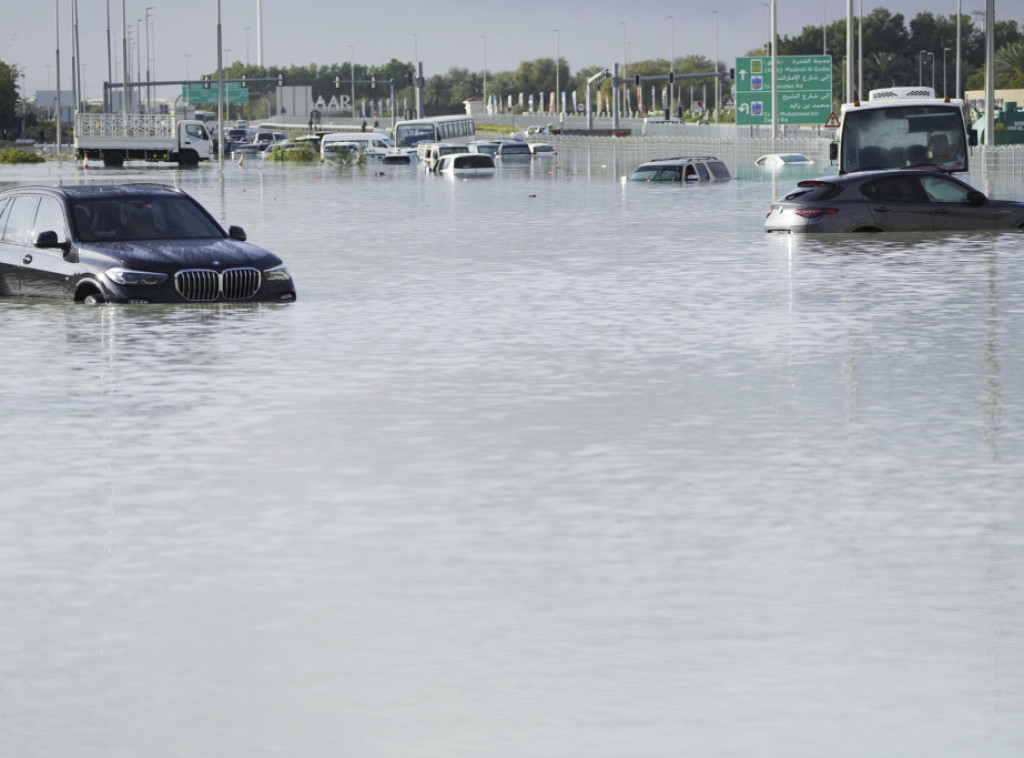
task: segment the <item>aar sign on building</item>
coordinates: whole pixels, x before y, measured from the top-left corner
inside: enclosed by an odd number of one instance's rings
[[[772,87],[777,87],[778,124],[826,124],[832,111],[832,69],[831,56],[818,55],[814,56],[777,56],[778,76],[773,76],[771,56],[736,58],[736,121],[738,125],[760,125],[772,123]]]

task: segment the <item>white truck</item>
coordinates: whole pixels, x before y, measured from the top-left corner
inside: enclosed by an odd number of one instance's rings
[[[213,147],[211,138],[203,123],[197,120],[179,120],[170,114],[78,113],[75,120],[74,147],[78,159],[102,160],[105,166],[119,167],[125,160],[165,161],[190,166],[211,158]]]
[[[937,97],[931,87],[893,87],[869,91],[869,100],[843,104],[841,108],[841,121],[836,140],[830,146],[830,160],[839,160],[839,173],[864,170],[930,166],[949,172],[967,172],[969,148],[977,145],[977,132],[967,129],[964,101],[948,97]]]

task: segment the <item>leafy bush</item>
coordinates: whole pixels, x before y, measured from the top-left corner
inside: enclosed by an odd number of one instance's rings
[[[0,149],[0,164],[31,163],[41,163],[45,160],[42,156],[32,151],[23,150],[11,147]]]
[[[300,162],[311,162],[319,160],[319,156],[314,151],[312,146],[307,143],[298,143],[300,144],[277,145],[273,145],[268,149],[269,153],[267,157],[273,160],[291,161]]]

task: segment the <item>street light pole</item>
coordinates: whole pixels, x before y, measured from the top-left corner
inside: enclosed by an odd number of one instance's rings
[[[827,42],[827,0],[823,0],[823,55],[828,55]]]
[[[715,75],[715,120],[717,124],[719,119],[720,103],[720,80],[718,76],[719,70],[719,59],[718,61],[719,51],[718,45],[719,39],[719,16],[717,10],[711,10],[715,18]]]
[[[147,92],[147,112],[152,112],[152,93],[149,86],[151,80],[150,59],[150,39],[149,22],[150,12],[153,8],[151,6],[145,8],[146,38],[146,70]]]
[[[942,71],[943,75],[942,79],[943,83],[943,98],[947,97],[947,53],[951,51],[951,48],[947,47],[943,47],[943,66]]]
[[[354,45],[350,45],[350,71],[351,99],[352,117],[356,118],[355,105],[355,98],[354,85],[355,81],[354,62]]]
[[[126,14],[126,0],[122,0],[122,87],[122,109],[125,116],[129,113],[128,94],[129,91],[127,86],[128,80],[129,44],[128,40]],[[219,15],[218,13],[218,30],[219,28]]]
[[[927,51],[921,50],[919,53],[919,86],[923,86],[923,58]]]
[[[262,25],[262,0],[257,0],[257,64],[261,69],[263,66],[263,36]]]
[[[627,49],[627,25],[625,21],[620,22],[623,28],[623,63],[620,77],[623,81],[626,77],[627,61],[628,54]],[[623,82],[622,96],[620,106],[623,113],[626,113],[628,98],[628,91],[625,87],[625,83]]]
[[[556,104],[556,110],[559,116],[559,120],[561,124],[562,118],[560,99],[560,34],[558,29],[554,29],[556,37],[556,53],[555,62],[556,84],[555,98]]]
[[[962,18],[961,5],[961,0],[957,0],[956,43],[955,88],[954,97],[960,98],[961,60],[961,22]]]
[[[666,17],[670,20],[670,78],[674,79],[674,17],[670,15]],[[669,82],[669,116],[671,117],[674,112],[674,82]]]
[[[487,113],[487,39],[485,35],[480,35],[483,42],[483,96],[484,112]]]

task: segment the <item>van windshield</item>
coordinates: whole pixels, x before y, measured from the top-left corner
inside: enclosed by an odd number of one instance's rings
[[[963,113],[958,105],[894,105],[884,108],[852,109],[845,113],[842,128],[842,154],[841,167],[844,172],[875,169],[901,168],[909,166],[936,165],[950,171],[963,171],[967,169],[967,154]]]

